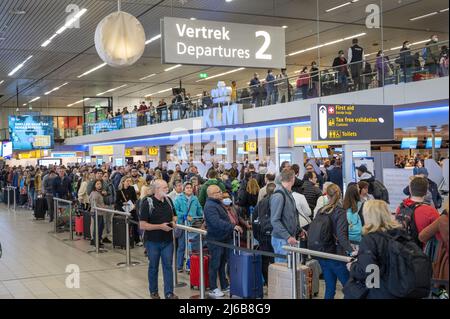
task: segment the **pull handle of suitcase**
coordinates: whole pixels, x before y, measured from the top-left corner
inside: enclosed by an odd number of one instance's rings
[[[234,246],[238,246],[239,248],[240,242],[240,232],[236,230],[234,230],[233,235],[233,244]],[[233,250],[233,254],[236,254],[236,250]],[[240,250],[238,254],[240,255]],[[237,238],[237,242],[236,244],[236,240]]]

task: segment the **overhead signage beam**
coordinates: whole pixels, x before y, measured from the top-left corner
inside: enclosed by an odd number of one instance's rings
[[[319,104],[311,106],[311,114],[312,136],[313,141],[343,141],[386,140],[394,140],[394,109],[392,105],[366,105]]]
[[[161,20],[162,44],[162,63],[219,66],[227,66],[282,69],[286,67],[285,38],[285,31],[282,27],[264,26],[200,20],[194,20],[166,17]]]

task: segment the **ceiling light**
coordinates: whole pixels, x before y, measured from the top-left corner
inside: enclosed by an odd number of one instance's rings
[[[411,45],[416,45],[426,43],[430,41],[431,40],[428,39],[424,40],[412,43]]]
[[[22,15],[26,14],[26,11],[22,10],[20,10],[14,9],[16,10],[11,10],[10,13],[14,15]]]
[[[145,42],[146,45],[151,43],[161,38],[161,34],[157,35],[153,37]]]
[[[173,90],[171,89],[173,88],[169,88],[169,89],[162,90],[155,93],[150,93],[152,94],[145,95],[145,97],[149,97],[154,95],[156,94],[160,94],[165,93]]]
[[[80,78],[93,72],[107,65],[107,63],[103,63],[93,68],[78,76],[78,78]]]
[[[8,76],[12,76],[14,74],[20,69],[21,69],[28,60],[32,58],[32,55],[31,55],[20,64],[13,69],[8,75]]]
[[[86,98],[81,100],[80,100],[71,104],[68,104],[67,107],[70,107],[77,104],[81,103],[85,101],[90,100],[90,98]]]
[[[200,82],[213,79],[219,77],[220,77],[237,72],[244,70],[246,68],[237,68],[239,69],[235,69],[227,72],[222,73],[209,77],[205,79],[198,80],[195,82]]]
[[[151,74],[139,79],[139,80],[143,81],[142,80],[153,77],[153,76],[157,76],[156,75],[154,72],[153,74]]]
[[[402,48],[404,46],[400,46],[396,47],[390,48],[390,51],[398,50]]]
[[[436,12],[429,13],[424,15],[408,19],[410,20],[408,21],[414,21],[418,20],[432,16],[433,16],[439,13],[439,12],[436,11]]]
[[[232,0],[226,0],[227,3],[232,2]]]
[[[56,34],[53,35],[42,44],[41,43],[41,47],[45,47],[49,44],[50,44],[53,39],[54,38],[59,34],[54,33]]]
[[[57,87],[56,87],[49,91],[44,93],[46,95],[47,95],[53,92],[54,91],[58,90],[62,87],[70,83],[68,82],[67,82],[63,84]]]
[[[285,25],[282,26],[283,29],[287,29],[289,27]]]
[[[1,80],[0,83],[0,85],[4,83],[4,80]]]
[[[177,64],[177,65],[171,67],[164,70],[166,72],[172,71],[173,70],[182,66],[181,64]]]
[[[293,56],[309,51],[317,49],[322,47],[331,45],[345,41],[351,39],[361,37],[366,35],[366,33],[359,33],[361,34],[356,34],[348,37],[336,40],[319,45],[293,52],[287,55],[288,57]]]
[[[33,99],[28,102],[29,103],[35,102],[36,101],[40,99],[40,97],[37,97]]]
[[[351,4],[351,2],[348,2],[344,3],[340,5],[334,7],[326,10],[327,13],[338,9],[349,5]]]
[[[96,95],[98,96],[111,92],[112,92],[119,89],[127,86],[127,84],[124,84],[124,85],[111,89],[108,90],[104,92],[102,92]]]
[[[84,8],[81,10],[76,14],[61,27],[57,30],[55,34],[54,34],[48,39],[41,44],[42,47],[44,47],[48,46],[55,37],[65,31],[66,29],[71,27],[87,10],[88,9]]]
[[[26,106],[27,104],[28,103],[24,103],[23,106]]]
[[[190,20],[194,21],[197,20],[195,17],[191,17]]]
[[[449,8],[446,8],[441,10],[438,12],[443,13],[449,11]]]

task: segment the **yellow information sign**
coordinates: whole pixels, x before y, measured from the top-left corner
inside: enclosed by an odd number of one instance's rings
[[[114,155],[113,146],[93,146],[92,149],[92,155],[96,156],[97,155]]]
[[[130,149],[125,149],[125,156],[128,157],[132,156],[132,150]]]
[[[51,145],[51,137],[48,135],[36,135],[34,138],[33,147],[50,147]]]
[[[158,147],[150,147],[148,150],[148,154],[151,156],[158,156],[159,152],[159,151]]]
[[[311,143],[312,135],[311,130],[311,126],[296,126],[298,127],[294,127],[294,145],[302,145]]]
[[[256,152],[257,150],[257,143],[255,142],[246,142],[245,145],[245,151],[248,152]]]

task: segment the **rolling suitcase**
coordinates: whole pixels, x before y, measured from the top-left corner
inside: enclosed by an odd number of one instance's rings
[[[269,265],[268,280],[268,299],[292,299],[292,270],[285,264],[275,263]],[[312,299],[312,270],[308,266],[302,265],[297,265],[297,286],[297,299]]]
[[[200,255],[198,254],[192,254],[190,257],[190,288],[193,289],[194,287],[199,289],[200,287]],[[209,286],[209,274],[208,270],[209,264],[209,256],[208,256],[204,254],[203,257],[204,280],[205,289],[210,287]]]
[[[82,236],[84,232],[84,216],[82,215],[75,217],[75,232],[77,236]]]
[[[34,208],[34,215],[36,219],[36,220],[45,219],[45,217],[47,210],[47,202],[45,198],[39,197],[36,200]]]
[[[320,280],[321,268],[319,262],[315,259],[311,259],[306,261],[306,266],[308,266],[312,271],[312,293],[314,297],[317,297],[319,293],[320,282],[318,281]]]
[[[252,299],[263,298],[263,286],[262,263],[262,256],[251,253],[234,250],[230,252],[230,258],[229,262],[230,266],[230,297],[235,296]],[[236,238],[234,238],[234,244],[240,243],[240,236],[238,232],[236,243]]]
[[[125,217],[120,215],[117,215],[113,217],[112,226],[112,242],[113,248],[119,247],[121,249],[126,249],[126,226],[125,222],[126,218]],[[129,236],[130,248],[134,248],[134,240],[132,234],[132,228],[130,225],[129,230]]]
[[[91,215],[89,211],[83,211],[83,238],[86,240],[90,240],[91,238],[91,232],[90,228],[91,222]]]

